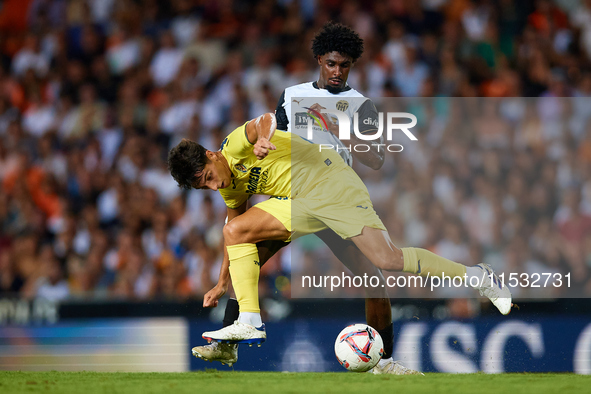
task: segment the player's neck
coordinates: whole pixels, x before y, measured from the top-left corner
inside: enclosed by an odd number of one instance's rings
[[[216,159],[221,162],[224,168],[231,172],[230,169],[230,167],[227,160],[223,154],[222,155],[221,151],[216,151],[215,153],[214,151],[215,157]]]
[[[222,151],[219,151],[215,153],[217,153],[220,160],[226,169],[231,173],[229,164],[227,160],[221,152]]]
[[[336,89],[329,89],[326,83],[326,81],[321,81],[323,80],[319,79],[313,83],[314,87],[318,88],[319,89],[323,89],[328,91],[333,94],[337,94],[349,89],[347,84],[346,81],[343,87],[344,88]]]

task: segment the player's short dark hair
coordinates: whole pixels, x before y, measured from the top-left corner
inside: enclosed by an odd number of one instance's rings
[[[193,184],[200,181],[200,177],[195,174],[201,173],[208,161],[206,154],[206,149],[202,146],[195,142],[184,138],[177,146],[170,150],[167,161],[169,170],[179,187],[187,190],[191,189]]]
[[[314,57],[322,56],[328,53],[335,51],[343,55],[351,57],[354,62],[361,57],[364,49],[363,41],[357,32],[348,27],[338,23],[328,22],[323,27],[321,31],[317,33],[312,42],[312,49]]]

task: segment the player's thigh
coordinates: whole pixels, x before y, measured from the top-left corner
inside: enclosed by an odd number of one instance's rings
[[[289,240],[291,233],[280,220],[271,213],[255,207],[249,209],[243,214],[235,218],[224,226],[224,238],[227,245],[245,243],[256,243],[269,240]]]
[[[301,199],[301,210],[338,234],[341,238],[348,239],[361,234],[364,227],[386,229],[374,209],[367,189],[356,173],[351,168],[337,173],[317,184],[314,189]],[[300,207],[294,204],[294,212]],[[300,230],[296,227],[296,231]]]
[[[351,239],[363,254],[370,260],[372,264],[381,269],[392,271],[401,271],[404,267],[404,263],[402,251],[393,244],[387,232],[381,229],[369,227],[364,227],[361,233],[351,238]]]
[[[337,257],[345,251],[343,250],[350,246],[356,247],[351,240],[344,239],[332,230],[328,228],[318,232],[315,235],[321,239],[333,252]]]
[[[371,262],[359,249],[352,240],[346,240],[342,238],[332,230],[328,229],[317,233],[316,234],[331,250],[338,259],[344,265],[356,276],[362,277],[365,275],[370,278],[377,278],[376,285],[369,286],[364,289],[367,298],[388,298],[385,279],[380,269],[371,263]],[[370,283],[374,283],[372,279]]]
[[[336,257],[355,275],[363,275],[364,273],[381,276],[380,270],[371,263],[363,254],[355,244],[354,242],[348,239],[344,239],[330,229],[328,229],[315,233],[331,250]]]

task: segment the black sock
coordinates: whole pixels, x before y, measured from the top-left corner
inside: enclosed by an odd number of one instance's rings
[[[393,324],[388,325],[390,326],[380,330],[377,330],[382,338],[384,347],[384,353],[381,359],[387,359],[392,357],[393,351]]]
[[[226,304],[225,313],[223,320],[223,328],[234,324],[234,321],[238,320],[239,316],[239,305],[237,300],[230,298]]]

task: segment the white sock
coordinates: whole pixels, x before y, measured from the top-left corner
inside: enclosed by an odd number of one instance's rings
[[[474,284],[482,285],[483,277],[485,275],[485,271],[484,271],[480,268],[476,266],[471,266],[473,267],[466,267],[467,283],[471,286]],[[472,279],[472,278],[476,278],[477,279]]]
[[[255,327],[259,327],[263,325],[260,313],[248,312],[240,312],[238,320],[241,323],[249,324]]]
[[[379,367],[382,368],[389,363],[393,361],[392,357],[391,357],[387,359],[380,359],[380,361],[378,363]]]

